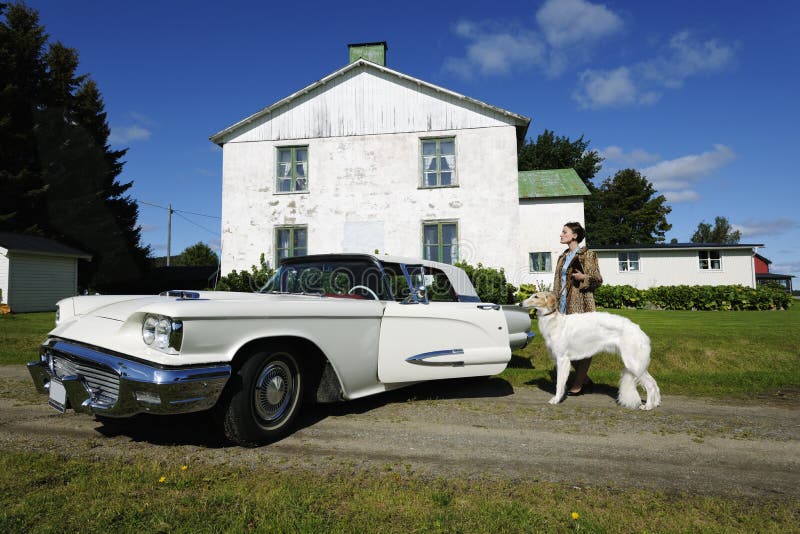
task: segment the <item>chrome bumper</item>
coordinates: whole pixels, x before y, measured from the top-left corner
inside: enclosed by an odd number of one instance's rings
[[[70,407],[77,412],[94,414],[112,417],[127,417],[144,412],[159,414],[186,413],[205,410],[214,406],[231,374],[231,366],[224,364],[202,367],[178,367],[160,368],[82,345],[53,338],[40,347],[40,360],[26,364],[38,392],[44,394],[50,394],[51,382],[55,380],[62,384],[66,393],[66,403],[54,402],[52,394],[50,404],[61,412]]]

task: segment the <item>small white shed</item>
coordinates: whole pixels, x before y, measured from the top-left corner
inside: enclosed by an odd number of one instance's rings
[[[0,232],[0,289],[2,293],[1,303],[9,305],[13,312],[53,311],[57,301],[77,294],[78,264],[79,259],[91,260],[91,255],[46,238],[10,233]]]

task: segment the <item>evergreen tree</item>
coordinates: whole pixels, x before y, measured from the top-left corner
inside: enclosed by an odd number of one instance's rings
[[[79,62],[77,51],[55,41],[46,48],[47,37],[39,23],[36,12],[19,3],[6,7],[4,22],[0,23],[0,77],[10,80],[2,94],[0,125],[0,230],[37,233],[74,246],[93,255],[92,262],[80,262],[79,285],[104,291],[125,290],[123,286],[139,280],[147,267],[148,247],[141,247],[137,204],[124,194],[133,184],[116,181],[123,168],[125,150],[115,151],[108,146],[109,129],[101,95],[94,81],[87,76],[76,74]],[[11,149],[3,142],[7,139],[12,142]]]
[[[657,192],[649,181],[635,169],[625,169],[616,173],[614,177],[605,180],[597,190],[593,204],[595,219],[590,226],[587,219],[587,236],[592,244],[612,245],[657,243],[664,241],[664,235],[672,226],[667,221],[666,216],[671,212],[671,208],[665,204],[666,200],[663,195],[655,196]]]
[[[519,148],[518,155],[518,169],[522,171],[573,168],[590,190],[595,190],[591,180],[600,170],[603,159],[596,150],[589,150],[589,141],[582,136],[575,141],[563,136],[556,136],[553,131],[545,129],[543,133],[538,136],[535,142],[530,139]]]
[[[741,232],[733,229],[726,217],[717,216],[715,219],[714,227],[704,221],[699,222],[697,229],[691,238],[691,242],[696,243],[710,243],[733,244],[739,243],[741,236]]]

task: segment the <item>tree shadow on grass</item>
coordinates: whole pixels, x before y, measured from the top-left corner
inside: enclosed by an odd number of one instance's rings
[[[465,399],[507,396],[513,394],[513,388],[506,380],[495,377],[466,378],[430,381],[359,399],[327,404],[304,403],[289,435],[331,417],[365,413],[389,404],[426,400]],[[126,419],[97,418],[99,425],[95,430],[106,437],[125,436],[135,442],[144,442],[156,445],[191,445],[214,449],[236,446],[224,438],[212,419],[209,412],[163,416],[147,414],[140,414]]]

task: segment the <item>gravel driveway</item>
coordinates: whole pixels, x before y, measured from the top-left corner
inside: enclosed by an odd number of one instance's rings
[[[46,405],[46,399],[35,394],[25,366],[0,366],[0,443],[4,448],[57,451],[69,454],[151,457],[156,460],[200,461],[244,466],[266,464],[288,469],[296,465],[325,472],[335,469],[389,469],[434,477],[462,476],[544,480],[580,486],[633,487],[725,495],[800,497],[800,392],[794,390],[752,402],[724,401],[665,395],[662,406],[653,412],[628,411],[614,404],[615,388],[599,386],[594,394],[568,399],[558,407],[546,404],[552,393],[533,386],[513,389],[504,379],[470,379],[433,382],[361,400],[306,409],[294,434],[277,443],[256,449],[235,448],[220,441],[203,414],[170,417],[144,416],[107,423],[70,412],[62,416]]]

